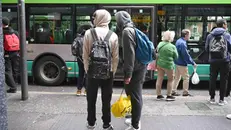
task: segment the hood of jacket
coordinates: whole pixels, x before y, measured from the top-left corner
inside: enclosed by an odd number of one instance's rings
[[[224,33],[225,32],[227,31],[223,28],[216,28],[210,33],[213,35],[220,35]]]
[[[115,14],[115,19],[117,23],[117,27],[119,30],[123,30],[124,27],[127,26],[133,27],[134,26],[132,21],[131,18],[130,14],[128,12],[124,11],[120,11]]]
[[[103,9],[98,9],[100,10],[96,10],[93,15],[93,20],[94,18],[93,23],[95,27],[107,27],[108,27],[108,26],[111,21],[111,16],[109,12],[107,10]]]
[[[4,28],[3,29],[3,34],[12,34],[16,32],[10,27],[6,27]]]

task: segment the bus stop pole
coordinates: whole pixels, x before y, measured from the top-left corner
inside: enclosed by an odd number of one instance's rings
[[[27,66],[26,49],[26,31],[25,14],[25,1],[23,0],[18,0],[19,23],[21,24],[19,24],[20,30],[20,66],[21,72],[20,70],[21,74],[21,96],[22,100],[27,100],[28,98],[28,83]]]
[[[0,108],[1,106],[0,111],[0,117],[1,115],[0,122],[0,130],[8,130],[8,124],[7,103],[6,91],[5,84],[5,72],[4,55],[3,39],[2,26],[2,1],[0,1]]]

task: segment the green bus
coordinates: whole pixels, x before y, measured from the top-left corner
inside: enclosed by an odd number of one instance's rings
[[[206,59],[203,55],[205,40],[207,35],[215,25],[215,21],[220,18],[224,18],[227,20],[229,30],[231,27],[231,1],[225,0],[221,1],[217,0],[196,0],[192,1],[184,0],[163,0],[159,1],[151,0],[144,0],[140,1],[134,0],[98,0],[100,1],[88,0],[83,1],[71,0],[60,1],[58,0],[25,0],[26,8],[27,52],[28,75],[34,78],[37,83],[43,85],[59,85],[67,79],[74,77],[78,77],[78,66],[75,58],[71,53],[71,44],[76,35],[78,28],[83,25],[87,24],[91,24],[91,16],[96,9],[106,9],[112,14],[112,21],[110,24],[110,29],[114,30],[116,26],[114,15],[117,11],[124,10],[130,13],[135,24],[140,29],[145,26],[148,30],[147,34],[156,46],[161,39],[162,32],[168,30],[172,30],[176,32],[175,40],[180,37],[181,31],[182,29],[187,28],[191,30],[192,35],[188,43],[188,50],[193,59],[198,65],[198,73],[201,80],[209,80],[209,65]],[[2,9],[3,17],[8,17],[11,21],[11,25],[16,31],[18,27],[17,0],[2,0]],[[122,60],[120,60],[117,73],[116,72],[115,80],[122,80],[123,78]],[[146,80],[152,80],[156,78],[156,72],[149,71],[146,76]],[[45,38],[43,31],[44,27],[50,28],[50,38]],[[191,74],[194,68],[189,64],[189,73]],[[120,45],[120,52],[122,48]]]

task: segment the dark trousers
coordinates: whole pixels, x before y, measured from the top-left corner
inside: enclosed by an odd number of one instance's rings
[[[4,55],[5,63],[5,80],[6,84],[11,88],[9,89],[17,89],[17,87],[15,81],[16,79],[17,81],[17,77],[18,79],[20,74],[19,69],[19,53],[17,52],[8,52]]]
[[[113,80],[113,76],[111,73],[111,78],[107,80],[103,80],[90,78],[88,76],[87,81],[87,108],[88,114],[87,118],[88,124],[92,126],[95,124],[96,120],[96,104],[98,91],[98,87],[101,86],[101,90],[102,108],[102,118],[104,125],[105,126],[109,126],[109,125],[111,121],[111,104],[112,92]]]
[[[229,74],[229,63],[227,62],[212,62],[214,63],[210,63],[210,84],[209,93],[211,97],[212,100],[215,96],[216,84],[218,74],[220,73],[220,100],[224,100],[225,93],[227,86]]]
[[[85,81],[86,83],[85,72],[84,67],[83,60],[79,58],[77,58],[79,71],[78,83],[77,84],[77,89],[80,90],[84,87],[86,88],[86,86]]]
[[[230,96],[231,86],[231,69],[229,72],[228,85],[226,91],[226,96],[225,94],[226,97]]]
[[[126,87],[125,88],[126,94],[131,96],[131,100],[132,110],[131,112],[132,116],[132,125],[134,128],[138,128],[139,120],[140,122],[142,108],[143,104],[142,95],[142,90],[145,77],[146,73],[146,66],[143,66],[142,69],[137,70],[133,72],[131,80],[129,84],[124,86]]]

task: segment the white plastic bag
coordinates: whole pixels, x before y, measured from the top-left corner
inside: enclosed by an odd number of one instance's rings
[[[192,84],[196,85],[197,84],[201,81],[200,80],[198,74],[196,72],[196,68],[194,68],[194,72],[191,80]]]

